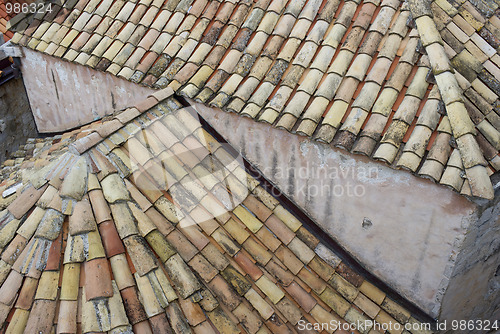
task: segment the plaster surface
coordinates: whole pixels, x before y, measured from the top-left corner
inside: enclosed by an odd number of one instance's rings
[[[288,132],[243,117],[218,110],[190,101],[204,118],[272,182],[318,223],[321,228],[331,236],[367,269],[432,316],[436,317],[440,309],[442,296],[449,282],[456,255],[464,239],[467,228],[474,219],[475,205],[464,198],[444,187],[414,176],[406,171],[394,170],[385,165],[361,156],[357,156]]]
[[[0,86],[0,163],[10,157],[24,157],[22,156],[17,156],[16,151],[20,145],[25,144],[27,139],[37,135],[37,131],[23,83],[22,78],[17,78],[9,81]]]
[[[142,100],[155,90],[144,87],[119,78],[108,73],[100,72],[87,67],[61,60],[23,47],[25,57],[21,58],[22,64],[22,72],[26,88],[38,131],[42,133],[60,132],[86,124],[122,109],[129,107]]]

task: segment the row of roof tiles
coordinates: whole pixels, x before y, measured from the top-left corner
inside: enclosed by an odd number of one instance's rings
[[[158,88],[169,86],[178,93],[215,107],[220,108],[346,149],[354,153],[366,155],[441,183],[467,195],[491,198],[494,192],[488,177],[500,168],[499,148],[500,144],[498,62],[500,21],[495,13],[498,3],[482,1],[456,1],[452,4],[444,0],[410,7],[396,0],[350,1],[285,1],[281,0],[239,1],[151,1],[76,0],[60,2],[59,10],[26,18],[17,18],[11,23],[18,32],[12,41],[38,51],[113,74],[134,82]],[[464,102],[451,104],[457,98]]]

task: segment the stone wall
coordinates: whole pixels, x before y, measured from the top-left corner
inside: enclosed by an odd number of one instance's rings
[[[38,129],[41,133],[61,132],[84,125],[111,113],[131,106],[147,97],[153,90],[149,88],[137,85],[107,73],[97,71],[84,66],[64,61],[23,47],[25,57],[21,58],[24,81]]]
[[[287,196],[306,212],[318,225],[355,258],[368,270],[433,317],[438,316],[444,291],[446,290],[455,261],[455,256],[460,250],[469,226],[475,219],[476,205],[458,194],[444,187],[414,176],[405,171],[391,169],[385,165],[361,156],[355,156],[327,145],[233,114],[206,107],[191,101],[206,120]]]
[[[449,321],[460,319],[488,319],[492,321],[500,319],[500,188],[496,188],[495,200],[489,203],[482,203],[478,212],[478,219],[470,228],[466,236],[461,250],[456,259],[456,264],[450,278],[450,283],[444,295],[440,319]],[[496,175],[496,183],[500,182],[500,175]]]
[[[23,83],[22,78],[18,78],[9,81],[0,86],[0,163],[11,157],[15,158],[16,152],[20,144],[25,144],[29,137],[36,137],[37,131],[26,93]]]

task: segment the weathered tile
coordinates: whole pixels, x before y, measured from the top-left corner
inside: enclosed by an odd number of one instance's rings
[[[110,273],[109,266],[107,259],[100,258],[85,262],[85,284],[87,300],[90,300],[98,298],[109,297],[113,296],[113,291],[111,283],[111,277]]]
[[[159,295],[156,295],[152,285],[147,275],[143,276],[136,272],[134,275],[137,285],[139,291],[142,298],[142,302],[145,311],[149,318],[163,312],[164,310],[162,306],[166,306],[168,304],[163,301]]]
[[[244,295],[251,287],[251,283],[239,272],[235,268],[230,265],[224,269],[221,273],[222,277],[234,288],[239,295]]]
[[[255,233],[262,227],[262,223],[254,216],[247,210],[241,206],[237,206],[233,211],[233,212],[247,227],[251,232]]]
[[[120,291],[121,290],[125,289],[135,285],[135,283],[126,258],[125,254],[119,254],[114,256],[109,259],[114,279]]]
[[[240,322],[243,327],[250,333],[256,333],[260,329],[263,324],[258,315],[253,310],[253,312],[243,303],[242,303],[232,312]]]
[[[15,298],[18,291],[22,284],[23,276],[19,273],[13,270],[12,269],[4,282],[0,288],[0,302],[5,305],[11,305]]]
[[[358,295],[358,291],[356,287],[348,282],[344,278],[337,274],[334,274],[330,281],[329,282],[330,285],[334,288],[343,296],[348,300],[352,302],[357,296]]]
[[[155,230],[147,234],[145,238],[152,248],[159,257],[162,262],[164,262],[169,258],[177,252],[174,248],[165,238],[159,231]]]
[[[218,228],[212,235],[212,236],[223,249],[231,255],[233,256],[239,251],[240,247],[230,238],[229,237],[226,232],[221,229],[223,228]]]
[[[264,320],[268,319],[273,315],[274,311],[272,307],[253,289],[250,289],[245,295],[245,297],[259,313]]]
[[[287,297],[285,297],[279,301],[276,305],[277,308],[290,323],[294,326],[298,325],[297,324],[300,320],[302,316],[302,312],[301,311],[296,305],[296,304]]]
[[[154,333],[158,332],[159,333],[166,332],[164,333],[169,333],[172,329],[168,321],[168,319],[165,313],[161,313],[149,318],[149,320],[153,334]]]
[[[380,307],[369,299],[363,294],[359,294],[354,301],[354,304],[357,306],[365,313],[371,318],[374,319],[377,315],[380,310]]]
[[[80,263],[69,263],[64,265],[64,269],[62,275],[61,290],[59,300],[77,301],[78,297],[78,293],[80,278]]]
[[[34,297],[37,290],[38,284],[38,280],[33,278],[27,277],[24,282],[20,290],[19,291],[19,295],[15,305],[16,308],[26,310],[30,310],[31,307],[34,300]]]
[[[218,300],[215,297],[210,291],[211,290],[203,289],[205,290],[201,290],[200,295],[201,299],[199,302],[201,307],[206,311],[211,311],[216,308],[219,304]]]
[[[381,305],[382,308],[391,315],[397,320],[402,323],[406,323],[409,319],[411,315],[410,314],[409,312],[395,302],[389,298],[385,298]]]
[[[265,244],[268,249],[272,252],[276,251],[276,249],[282,244],[279,240],[270,230],[266,228],[261,228],[255,235],[259,241],[263,244]]]
[[[129,287],[120,291],[123,302],[127,316],[131,324],[134,325],[142,321],[147,320],[148,317],[144,310],[144,308],[139,300],[138,296],[138,292],[136,287]]]
[[[188,297],[196,291],[200,289],[201,287],[200,283],[180,256],[176,254],[171,257],[166,261],[165,268],[169,276],[174,283],[174,285],[181,296],[184,299]]]
[[[299,220],[288,211],[283,207],[283,206],[279,205],[275,207],[273,211],[275,215],[279,218],[294,232],[298,230],[302,225]]]
[[[39,189],[35,189],[34,187],[30,186],[23,191],[21,195],[17,197],[15,201],[8,206],[8,210],[13,214],[16,219],[20,219],[38,200],[42,195],[47,187],[47,185]]]
[[[121,200],[124,201],[129,200],[130,198],[128,191],[123,181],[119,175],[115,173],[113,173],[104,178],[101,182],[101,185],[103,190],[104,196],[109,203],[114,203]]]
[[[25,328],[25,332],[50,332],[53,326],[54,317],[55,317],[57,302],[50,300],[37,300],[34,304],[31,311]]]
[[[57,297],[58,293],[58,289],[59,273],[58,271],[44,271],[41,276],[39,282],[38,288],[35,295],[35,299],[38,300],[42,299],[45,300],[51,300],[55,301]]]
[[[127,204],[123,202],[118,202],[110,206],[116,228],[121,239],[123,239],[131,235],[140,234],[134,218]]]
[[[324,291],[320,296],[321,299],[329,306],[339,315],[343,318],[349,309],[350,305],[345,299],[332,289],[327,287]]]
[[[226,306],[232,311],[241,301],[238,295],[229,284],[222,276],[218,275],[208,284],[210,289],[216,296],[218,301],[219,301]]]
[[[73,235],[92,231],[96,228],[95,224],[95,220],[93,215],[91,206],[88,198],[83,198],[82,201],[77,202],[75,206],[72,214],[69,219],[69,233]]]
[[[267,227],[285,244],[289,244],[291,240],[295,237],[294,233],[286,226],[284,222],[275,215],[271,215],[265,222],[266,227]]]
[[[252,260],[249,255],[243,251],[239,251],[234,257],[234,259],[243,270],[254,280],[256,280],[261,277],[263,273],[262,272],[259,268]]]
[[[304,265],[289,249],[282,246],[279,247],[275,253],[275,254],[280,260],[292,273],[296,275],[302,269]]]
[[[21,309],[17,308],[12,316],[12,318],[10,322],[9,321],[8,331],[14,333],[19,333],[23,332],[29,317],[30,312],[23,309]]]
[[[183,333],[190,332],[189,324],[187,322],[182,312],[182,311],[177,302],[174,302],[169,305],[166,310],[167,315],[170,321],[172,327],[178,331],[179,333]]]
[[[262,245],[254,239],[252,238],[248,238],[243,245],[243,248],[260,264],[264,266],[267,264],[272,257],[272,253],[271,253]]]
[[[234,322],[231,319],[221,308],[217,308],[211,312],[208,313],[208,316],[216,328],[222,333],[226,332],[229,333],[229,332],[234,333],[239,333],[241,332]]]
[[[179,302],[181,308],[188,321],[190,326],[195,326],[201,323],[206,320],[206,317],[200,306],[196,303],[194,303],[189,299],[182,300],[182,298]]]
[[[284,296],[284,294],[282,290],[275,284],[265,275],[262,275],[255,283],[264,294],[275,304],[281,300]]]
[[[131,235],[124,239],[123,240],[125,246],[134,266],[137,271],[139,275],[143,276],[148,273],[153,269],[157,268],[156,260],[154,255],[151,251],[148,244],[144,238],[138,235]]]

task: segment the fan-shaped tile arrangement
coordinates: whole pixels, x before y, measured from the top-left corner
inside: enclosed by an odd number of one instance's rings
[[[302,225],[300,221],[248,174],[228,148],[212,136],[201,125],[194,111],[182,106],[172,95],[173,91],[167,87],[137,105],[103,121],[99,121],[38,146],[33,158],[12,167],[9,179],[0,184],[1,193],[14,200],[0,203],[5,208],[0,214],[0,324],[4,333],[239,333],[295,333],[301,323],[357,322],[371,319],[381,323],[418,324],[417,320],[406,310],[343,262]]]
[[[500,102],[499,66],[500,22],[498,15],[498,0],[441,0],[432,2],[411,0],[407,3],[396,0],[299,0],[217,1],[195,0],[68,0],[55,3],[53,12],[15,19],[13,42],[41,52],[116,75],[136,83],[159,88],[169,86],[178,93],[214,107],[229,111],[360,154],[366,155],[445,185],[466,195],[493,198],[493,189],[488,176],[500,169]]]

